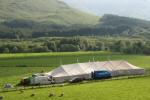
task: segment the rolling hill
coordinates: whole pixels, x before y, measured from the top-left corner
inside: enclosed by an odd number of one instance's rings
[[[87,36],[92,35],[105,36],[109,35],[110,36],[118,36],[118,35],[130,37],[143,37],[150,38],[150,21],[147,21],[133,18],[125,17],[114,15],[107,14],[101,17],[96,16],[80,11],[76,9],[72,8],[62,1],[56,0],[23,0],[0,0],[0,37],[1,39],[6,38],[34,38],[39,37],[60,36],[77,36],[75,35]]]
[[[26,20],[35,22],[40,23],[45,23],[49,24],[51,23],[60,25],[64,25],[81,24],[94,24],[97,20],[98,17],[79,11],[68,6],[68,5],[61,1],[55,0],[18,0],[0,0],[0,18],[1,22],[11,22],[15,20]]]
[[[94,25],[98,21],[99,17],[85,13],[81,11],[79,11],[68,6],[68,5],[61,1],[57,0],[14,0],[0,0],[0,33],[6,33],[8,36],[14,33],[19,31],[30,34],[34,31],[35,33],[35,30],[39,32],[40,31],[54,29],[60,29],[68,27],[77,26],[83,26]],[[3,34],[4,36],[5,39],[5,35]],[[7,34],[9,33],[11,33],[11,34]]]
[[[118,34],[116,35],[131,36],[141,36],[148,37],[146,36],[150,37],[150,21],[143,20],[127,17],[120,16],[107,14],[103,16],[100,21],[98,25],[97,26],[98,30],[99,28],[99,32],[97,33],[101,34],[99,33],[104,34],[114,35]]]
[[[150,37],[150,21],[143,20],[134,18],[121,16],[108,14],[103,15],[100,19],[99,18],[98,24],[95,25],[91,27],[87,27],[71,30],[66,30],[60,34],[59,35],[59,36],[63,35],[68,36],[77,36],[75,35],[89,36],[93,35],[100,36],[118,36],[134,38],[145,38],[145,37],[149,39]],[[59,34],[54,34],[57,35]]]

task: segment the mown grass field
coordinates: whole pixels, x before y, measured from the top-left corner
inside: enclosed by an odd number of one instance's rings
[[[46,88],[44,89],[28,90],[24,91],[21,95],[19,91],[13,92],[4,93],[0,93],[0,95],[3,95],[4,99],[5,100],[111,100],[149,100],[150,98],[149,91],[150,93],[150,84],[149,86],[150,81],[150,77],[147,77],[143,78],[128,79],[122,80],[116,80],[100,82],[91,83],[87,84],[73,85],[61,87]],[[55,93],[55,96],[53,97],[48,97],[50,93]],[[63,97],[59,97],[59,96],[63,91],[65,95]],[[29,96],[33,93],[37,94],[34,96],[36,97],[31,97]]]
[[[125,55],[116,53],[106,52],[70,52],[66,53],[36,53],[18,54],[1,54],[0,57],[0,67],[57,67],[61,64],[67,64],[76,63],[78,58],[79,62],[84,62],[93,61],[93,56],[95,59],[95,61],[104,61],[109,59],[110,60],[126,60],[135,65],[142,67],[148,67],[148,65],[150,65],[149,59],[150,61],[150,56],[142,55]]]
[[[46,100],[50,99],[55,100],[87,100],[95,100],[99,99],[108,100],[112,99],[115,100],[146,100],[150,99],[150,97],[148,94],[150,91],[150,77],[144,77],[142,78],[129,79],[121,80],[116,80],[100,82],[86,84],[69,86],[51,88],[32,90],[26,90],[23,94],[19,94],[19,92],[0,93],[0,95],[4,96],[6,98],[3,100]],[[67,53],[47,53],[15,54],[1,54],[0,57],[0,87],[3,87],[3,84],[8,83],[17,84],[23,76],[24,77],[28,76],[34,73],[38,73],[42,71],[49,71],[57,67],[62,63],[63,64],[76,63],[76,59],[78,58],[80,63],[81,62],[86,62],[90,60],[92,61],[93,57],[94,57],[96,61],[102,61],[110,59],[111,60],[126,60],[135,65],[140,67],[145,68],[148,70],[150,69],[150,56],[142,55],[127,55],[115,53],[105,52],[71,52]],[[51,91],[55,92],[57,96],[50,98],[49,99],[48,95]],[[58,97],[58,95],[63,91],[65,92],[65,96],[63,97]],[[30,94],[35,92],[37,94],[34,98],[30,97]]]

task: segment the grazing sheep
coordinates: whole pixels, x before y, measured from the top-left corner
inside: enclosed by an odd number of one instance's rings
[[[64,84],[61,84],[61,87],[64,87]]]
[[[0,96],[0,100],[3,100],[3,96]]]
[[[60,97],[63,97],[64,96],[64,92],[60,94]]]
[[[25,91],[21,90],[20,89],[20,93],[23,93]]]
[[[33,97],[35,96],[35,93],[34,93],[29,96]]]
[[[54,93],[50,93],[49,96],[50,97],[54,96],[55,94]]]
[[[41,73],[44,73],[44,70],[42,70]]]

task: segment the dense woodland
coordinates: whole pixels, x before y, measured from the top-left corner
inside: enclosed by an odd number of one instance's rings
[[[74,37],[67,37],[69,38],[63,37],[45,38],[39,38],[26,40],[22,39],[0,40],[0,53],[20,53],[37,52],[66,52],[85,51],[106,51],[119,52],[127,54],[150,54],[150,42],[149,40],[135,39],[128,39],[120,37],[81,37],[78,36]]]

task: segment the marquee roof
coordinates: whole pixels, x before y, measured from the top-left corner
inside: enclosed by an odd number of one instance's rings
[[[62,65],[59,67],[55,69],[48,73],[46,73],[46,75],[56,77],[61,77],[77,75],[90,74],[91,72],[105,70],[105,71],[109,71],[112,72],[110,71],[123,70],[138,69],[143,69],[138,67],[137,67],[131,64],[126,61],[104,61],[102,62],[94,62],[78,63],[74,64]]]

